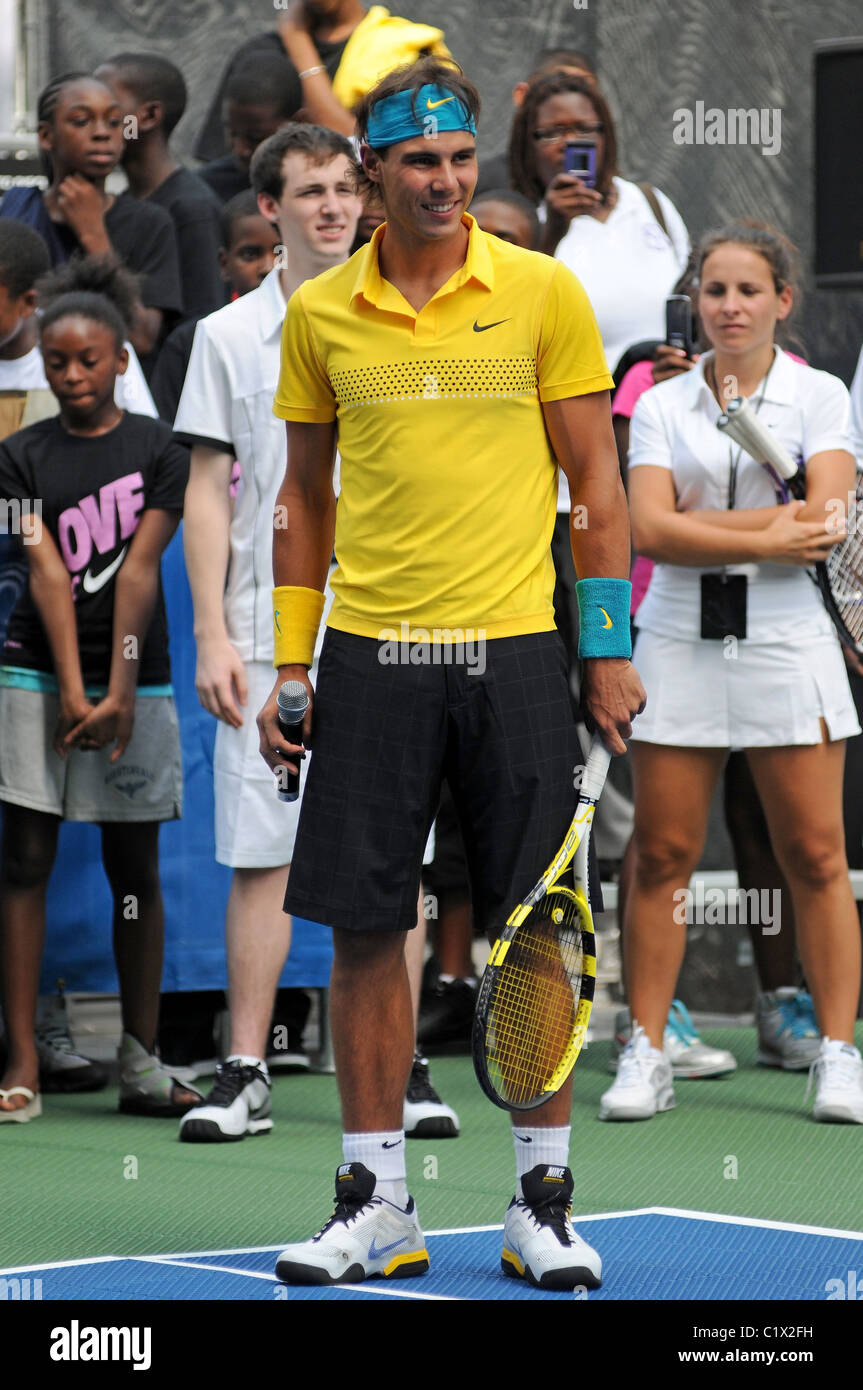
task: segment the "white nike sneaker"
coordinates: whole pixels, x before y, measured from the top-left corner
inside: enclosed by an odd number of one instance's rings
[[[540,1289],[569,1290],[581,1286],[592,1289],[601,1286],[602,1259],[573,1229],[570,1218],[573,1179],[570,1168],[539,1164],[521,1178],[522,1198],[514,1197],[506,1213],[501,1268],[505,1276],[524,1279]]]
[[[816,1121],[838,1122],[863,1124],[863,1060],[858,1049],[851,1044],[831,1039],[825,1036],[822,1040],[820,1052],[811,1067],[804,1100],[808,1097],[813,1078],[817,1084],[813,1115]]]
[[[599,1118],[603,1120],[638,1120],[652,1118],[657,1112],[672,1109],[675,1103],[672,1081],[672,1066],[665,1053],[652,1047],[642,1027],[636,1023],[634,1027],[632,1037],[620,1056],[615,1082],[601,1097]]]
[[[680,1000],[674,1000],[670,1008],[663,1039],[663,1050],[671,1063],[673,1079],[691,1079],[714,1078],[737,1070],[737,1063],[732,1053],[724,1049],[715,1048],[705,1043],[696,1030],[686,1006]],[[628,1008],[618,1011],[615,1021],[615,1031],[607,1069],[615,1074],[621,1052],[631,1037],[631,1023]]]
[[[186,1114],[180,1124],[179,1139],[186,1142],[236,1142],[247,1136],[265,1133],[272,1129],[270,1078],[264,1062],[253,1064],[233,1056],[217,1067],[213,1088],[202,1104]]]
[[[318,1233],[309,1240],[291,1245],[281,1252],[276,1263],[276,1278],[286,1283],[329,1285],[339,1283],[354,1283],[376,1275],[387,1278],[408,1277],[425,1273],[430,1265],[428,1255],[412,1197],[405,1211],[374,1193],[376,1178],[362,1163],[342,1164],[336,1174],[335,1211]]]

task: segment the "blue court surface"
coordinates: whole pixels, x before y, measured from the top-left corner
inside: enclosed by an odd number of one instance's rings
[[[129,1257],[118,1255],[2,1270],[0,1277],[21,1279],[21,1297],[55,1300],[215,1300],[260,1301],[405,1299],[414,1301],[561,1300],[583,1297],[593,1300],[826,1300],[838,1280],[863,1292],[863,1233],[655,1207],[636,1211],[576,1217],[576,1229],[602,1253],[605,1270],[605,1285],[596,1292],[548,1293],[500,1275],[501,1226],[426,1232],[432,1269],[422,1278],[321,1288],[279,1285],[272,1271],[279,1246]]]

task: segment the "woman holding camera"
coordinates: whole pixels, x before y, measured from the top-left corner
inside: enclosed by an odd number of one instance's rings
[[[690,370],[643,394],[632,417],[628,486],[635,548],[657,562],[638,616],[637,663],[649,697],[631,743],[635,791],[635,865],[624,934],[627,985],[634,1023],[632,1040],[621,1055],[616,1081],[601,1099],[601,1119],[645,1119],[674,1105],[670,1065],[659,1049],[685,946],[686,920],[681,904],[703,844],[708,808],[729,749],[744,748],[766,816],[773,846],[790,888],[800,953],[823,1039],[814,1067],[816,1120],[863,1123],[863,1061],[853,1041],[861,968],[860,937],[845,855],[842,815],[842,780],[846,739],[860,732],[836,631],[805,569],[825,557],[845,532],[836,524],[837,504],[854,487],[855,465],[848,433],[848,392],[839,380],[791,359],[773,341],[793,306],[793,248],[779,235],[755,223],[738,223],[704,238],[696,254],[698,309],[703,336],[712,349]],[[715,428],[729,397],[744,395],[791,455],[806,461],[807,501],[777,504],[769,473]]]
[[[590,298],[601,332],[609,369],[613,372],[624,351],[634,342],[664,337],[664,301],[687,263],[690,241],[683,221],[668,197],[647,185],[639,185],[618,177],[616,131],[607,101],[588,78],[558,71],[532,81],[513,121],[510,145],[512,186],[546,210],[542,250],[567,264],[578,277]],[[581,176],[566,167],[582,169]]]

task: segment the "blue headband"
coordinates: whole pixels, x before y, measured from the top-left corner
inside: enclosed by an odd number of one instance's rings
[[[431,137],[441,131],[465,131],[476,135],[476,122],[460,98],[440,85],[424,84],[415,96],[412,91],[406,90],[380,100],[373,107],[368,120],[367,141],[372,148],[383,148],[424,135]]]

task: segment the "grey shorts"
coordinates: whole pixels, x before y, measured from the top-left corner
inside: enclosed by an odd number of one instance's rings
[[[59,696],[52,693],[0,686],[0,799],[68,820],[94,823],[109,822],[149,822],[179,818],[182,807],[182,769],[178,721],[174,701],[170,695],[138,696],[135,702],[135,718],[131,741],[117,763],[109,762],[113,744],[96,751],[73,750],[63,759],[53,749],[53,736],[59,713]]]

